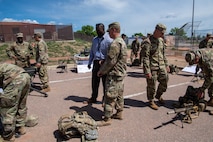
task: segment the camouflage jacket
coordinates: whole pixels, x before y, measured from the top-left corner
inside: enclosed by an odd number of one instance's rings
[[[46,64],[48,63],[48,57],[49,59],[48,54],[48,47],[46,43],[42,38],[39,42],[38,41],[35,48],[36,52],[36,61],[37,63]]]
[[[23,43],[19,43],[15,42],[9,47],[6,50],[7,55],[8,55],[11,59],[14,55],[17,59],[18,60],[22,62],[24,62],[30,59],[31,56],[32,58],[33,54],[33,49],[28,42],[23,41]]]
[[[140,44],[138,40],[134,40],[132,43],[131,48],[134,53],[137,53],[140,49]]]
[[[159,38],[157,39],[152,36],[151,36],[145,40],[144,43],[144,47],[143,45],[144,51],[144,56],[143,61],[144,69],[144,73],[147,74],[151,73],[151,70],[157,70],[161,68],[166,68],[168,65],[168,61],[165,55],[165,47],[164,40],[161,38]]]
[[[208,41],[205,39],[203,40],[199,43],[199,49],[206,48],[212,48],[213,46],[213,40],[209,39]]]
[[[207,89],[213,82],[213,49],[198,49],[200,50],[196,50],[195,53],[200,57],[199,61],[197,65],[199,66],[197,67],[200,67],[205,76],[205,80],[202,86],[204,88],[202,89]]]
[[[113,76],[122,77],[126,76],[126,72],[127,56],[127,49],[126,45],[124,41],[121,37],[116,37],[118,38],[114,39],[109,48],[108,47],[107,57],[103,65],[101,66],[100,71],[103,74],[107,74]]]
[[[9,83],[18,75],[26,71],[24,69],[12,64],[5,63],[1,63],[0,66],[0,79],[1,83],[0,83],[3,88],[3,90],[5,86]],[[2,85],[3,83],[3,87]]]

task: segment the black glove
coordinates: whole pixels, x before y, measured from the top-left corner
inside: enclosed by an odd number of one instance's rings
[[[90,64],[87,66],[89,70],[90,68],[91,70],[91,65]]]

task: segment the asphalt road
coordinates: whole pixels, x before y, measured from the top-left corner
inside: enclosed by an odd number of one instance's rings
[[[180,71],[178,75],[169,74],[169,86],[167,92],[164,93],[163,97],[166,102],[165,106],[160,106],[158,111],[154,110],[147,106],[146,89],[146,81],[141,67],[128,67],[128,73],[125,79],[125,86],[124,95],[125,99],[124,120],[113,120],[111,126],[99,127],[99,133],[98,142],[172,142],[212,142],[213,140],[212,132],[213,128],[213,116],[209,115],[208,110],[213,109],[213,108],[207,107],[207,112],[201,112],[198,118],[194,119],[193,120],[192,124],[188,124],[184,123],[182,129],[182,124],[180,120],[172,121],[176,115],[174,114],[167,115],[167,112],[173,110],[172,104],[177,101],[179,97],[184,95],[188,85],[192,85],[198,87],[202,85],[202,82],[192,82],[193,75]],[[101,120],[103,113],[103,109],[101,105],[102,94],[102,86],[100,86],[99,93],[99,103],[91,105],[84,105],[82,102],[88,99],[91,95],[91,73],[84,73],[80,74],[73,72],[73,68],[69,68],[68,73],[56,73],[59,71],[55,68],[50,68],[49,71],[51,91],[46,98],[43,95],[33,91],[28,98],[28,114],[33,114],[39,116],[39,124],[34,127],[28,127],[26,134],[16,139],[16,142],[59,142],[60,140],[57,129],[57,122],[60,116],[64,114],[71,114],[75,111],[87,111],[96,121]],[[70,142],[80,142],[80,138],[75,138],[68,141]],[[38,76],[34,80],[35,83],[39,83]],[[206,100],[210,99],[206,93]]]

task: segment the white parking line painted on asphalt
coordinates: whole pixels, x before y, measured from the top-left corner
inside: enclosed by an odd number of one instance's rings
[[[48,83],[57,83],[70,81],[77,80],[79,80],[91,78],[91,76],[87,76],[89,77],[85,77],[75,78],[62,80],[51,81]]]
[[[146,91],[145,91],[138,93],[125,96],[124,95],[125,100],[127,98],[129,98],[141,95],[146,93]],[[181,83],[173,85],[168,86],[168,88],[171,88],[183,85],[189,84],[191,82],[183,82],[185,83]]]
[[[78,78],[68,79],[62,80],[50,81],[50,83],[57,83],[71,81],[75,80],[79,80],[91,78],[91,76],[87,76],[89,77],[82,77]],[[142,95],[146,93],[146,91],[143,91],[143,92],[132,94],[125,96],[123,97],[125,98],[129,98],[137,96]],[[183,82],[185,83],[181,83],[168,86],[168,88],[171,88],[183,85],[189,84],[191,82]]]

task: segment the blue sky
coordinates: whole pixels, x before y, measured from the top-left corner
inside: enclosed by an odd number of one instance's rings
[[[154,28],[157,23],[164,23],[167,27],[167,33],[169,33],[172,28],[177,27],[179,28],[186,23],[192,22],[192,16],[193,0],[37,0],[33,1],[25,0],[0,0],[0,21],[12,21],[29,22],[43,24],[72,24],[74,31],[80,30],[82,26],[87,25],[95,26],[95,24],[100,22],[104,23],[107,29],[108,24],[116,21],[121,23],[121,33],[125,33],[129,36],[139,32],[145,34],[149,32],[153,32]],[[213,29],[213,0],[195,0],[194,13],[194,21],[200,21],[195,23],[199,25],[198,30],[209,29]]]

